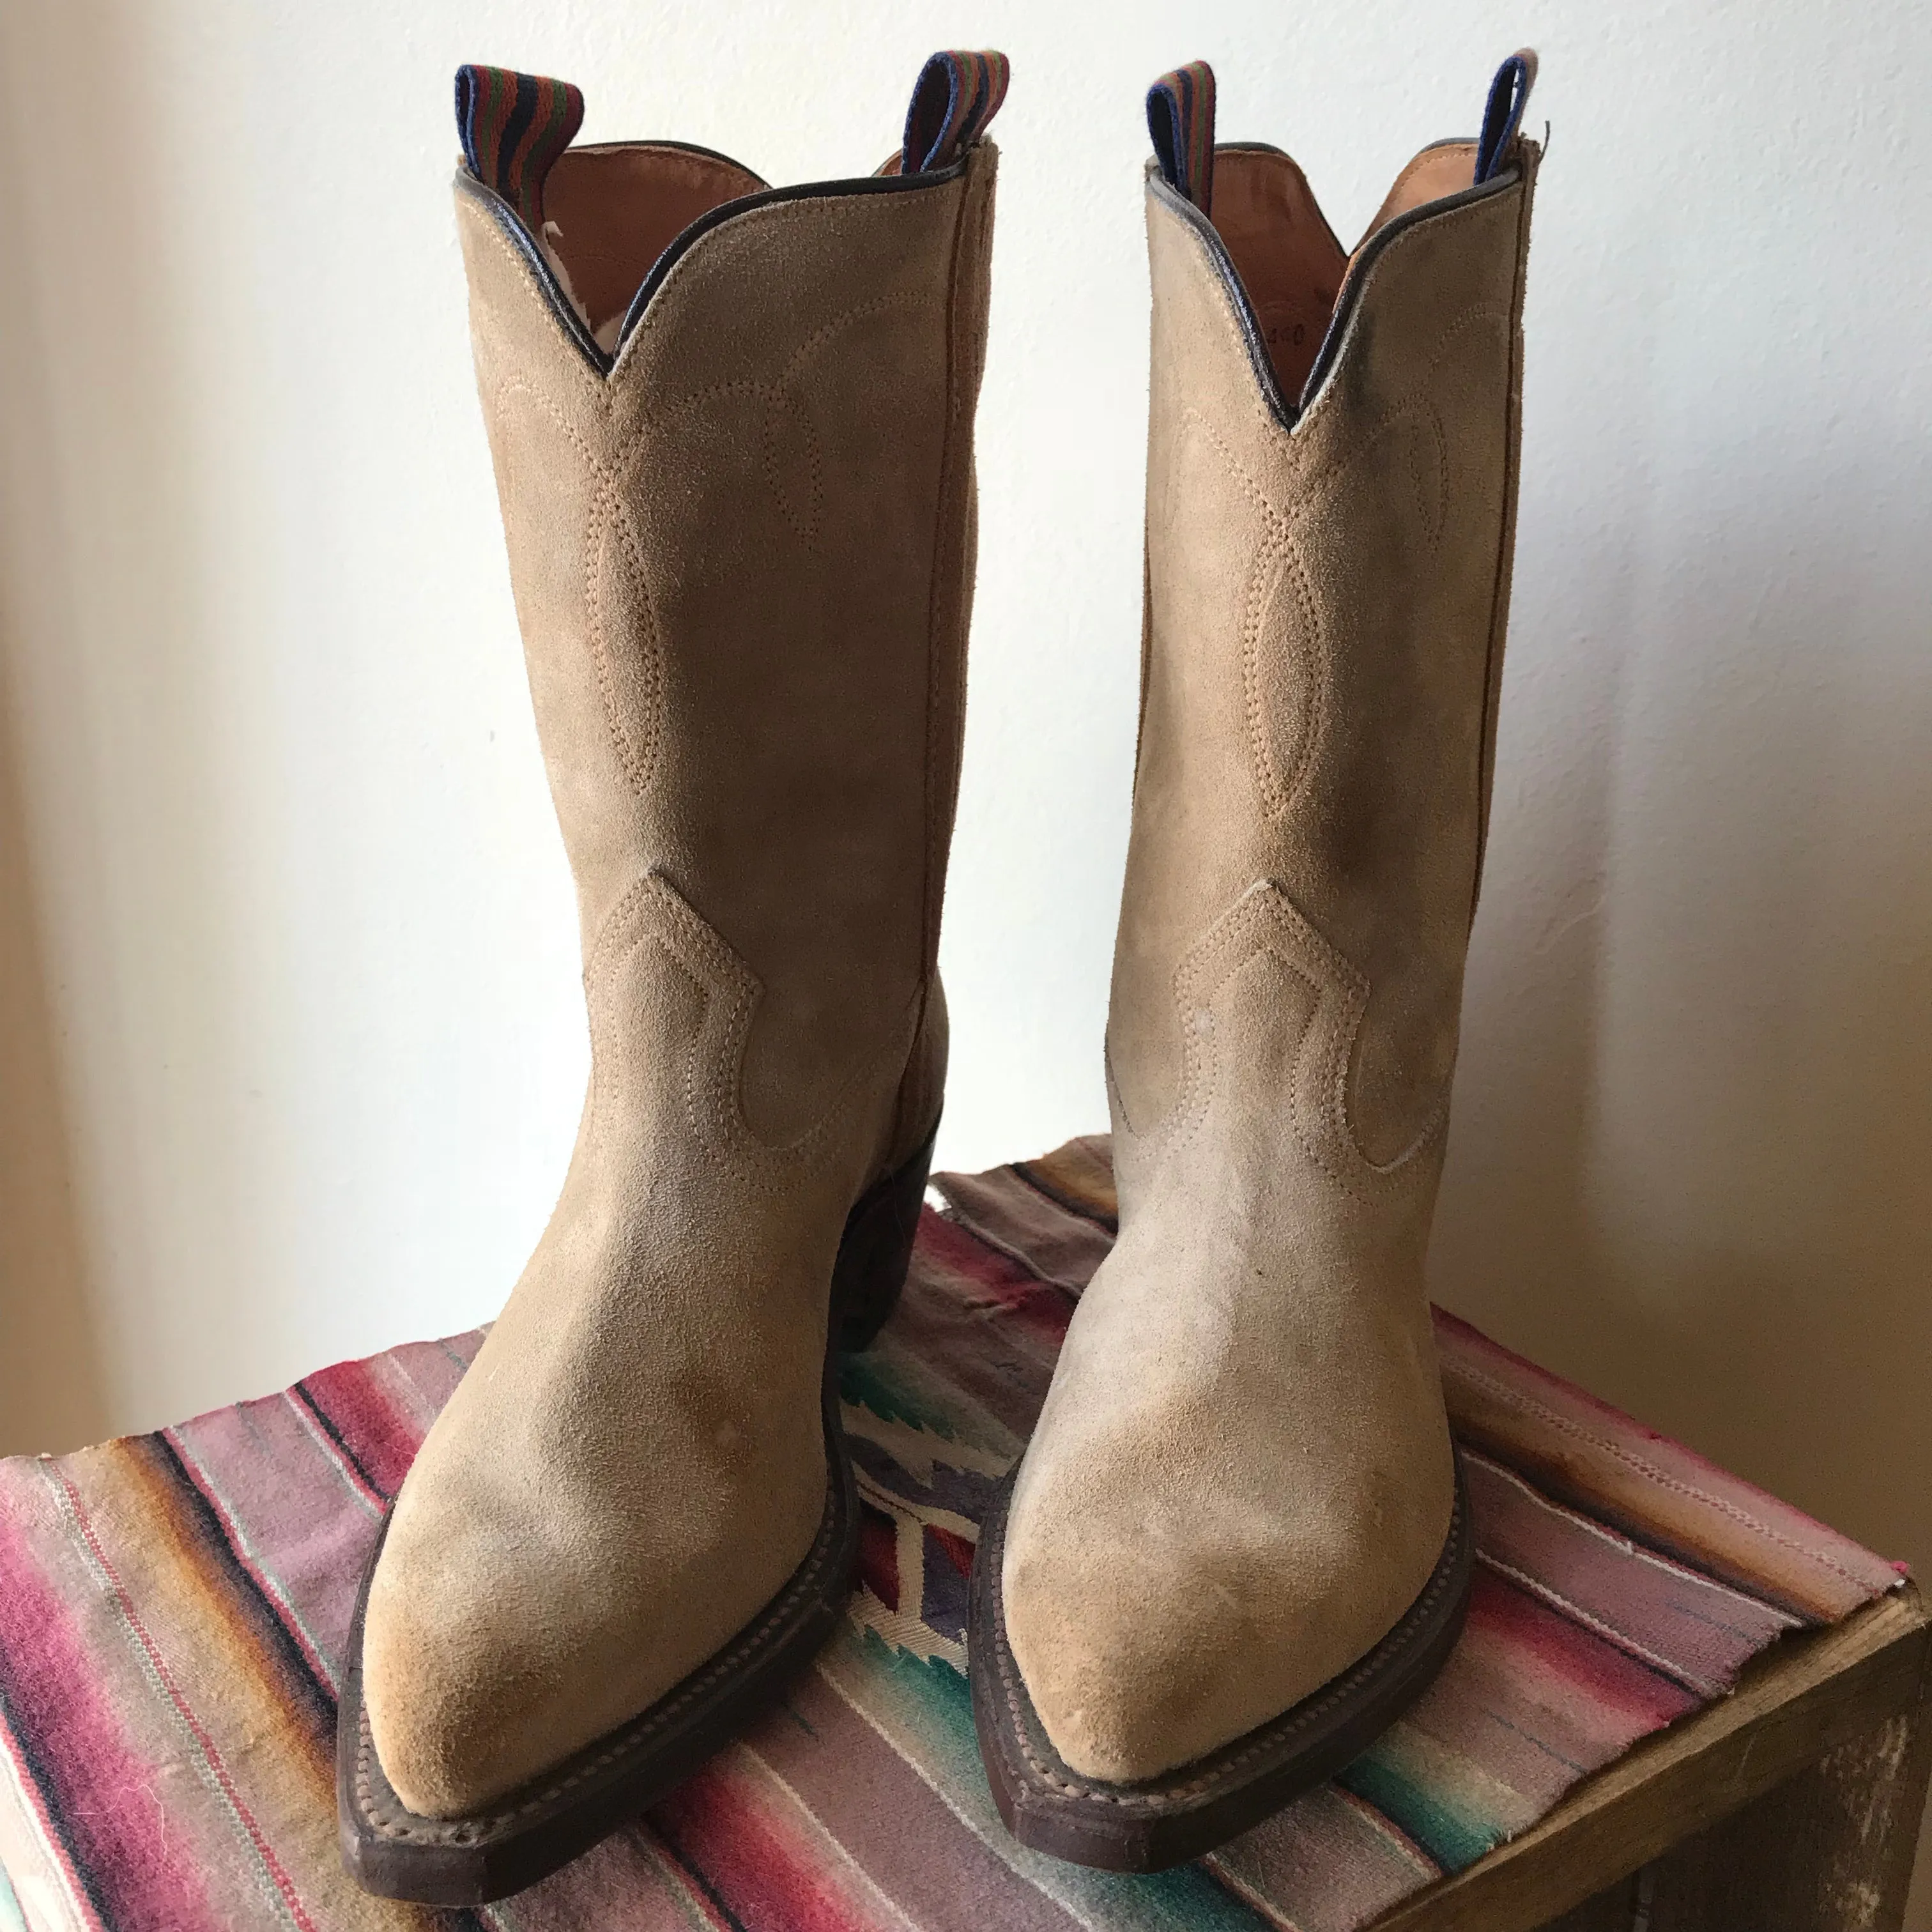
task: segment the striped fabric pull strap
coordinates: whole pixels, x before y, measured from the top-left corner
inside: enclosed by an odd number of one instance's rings
[[[1162,76],[1148,92],[1146,105],[1149,129],[1162,176],[1170,186],[1207,214],[1211,214],[1214,153],[1216,84],[1212,68],[1204,61],[1196,61]]]
[[[534,236],[543,230],[543,186],[551,167],[574,137],[584,119],[584,101],[580,89],[565,82],[488,66],[467,64],[458,68],[455,79],[455,115],[464,156],[472,175],[511,204]]]
[[[1005,54],[993,51],[944,50],[933,54],[922,68],[910,103],[902,151],[901,170],[905,174],[946,169],[981,136],[1004,100],[1010,77],[1010,63]]]
[[[1474,180],[1478,186],[1486,182],[1500,170],[1514,143],[1537,74],[1537,56],[1532,50],[1523,49],[1508,57],[1498,69],[1490,89],[1478,146]]]

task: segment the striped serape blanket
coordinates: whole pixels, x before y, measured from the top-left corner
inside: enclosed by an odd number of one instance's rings
[[[1423,1702],[1337,1779],[1199,1864],[1143,1879],[1092,1873],[1021,1850],[999,1826],[977,1758],[964,1672],[967,1576],[982,1506],[1027,1438],[1072,1306],[1112,1240],[1113,1196],[1105,1141],[975,1176],[940,1176],[901,1307],[873,1350],[845,1364],[843,1393],[866,1505],[861,1575],[847,1622],[782,1709],[638,1824],[540,1886],[495,1907],[446,1912],[365,1898],[338,1867],[332,1784],[333,1702],[356,1582],[382,1508],[480,1337],[412,1345],[322,1371],[280,1394],[65,1456],[0,1462],[0,1928],[44,1932],[350,1932],[350,1928],[488,1927],[511,1932],[1346,1932],[1534,1822],[1577,1780],[1730,1688],[1748,1659],[1789,1630],[1837,1619],[1899,1582],[1897,1568],[1440,1313],[1436,1324],[1454,1426],[1468,1459],[1480,1560],[1467,1634]]]

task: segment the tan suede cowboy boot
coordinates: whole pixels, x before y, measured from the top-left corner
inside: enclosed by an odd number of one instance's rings
[[[457,201],[476,356],[540,737],[578,894],[593,1066],[562,1196],[527,1270],[401,1487],[365,1586],[343,1698],[338,1779],[344,1857],[370,1890],[438,1904],[477,1903],[528,1884],[640,1810],[771,1702],[842,1614],[856,1550],[857,1503],[830,1376],[832,1345],[866,1340],[903,1280],[941,1101],[946,1028],[934,960],[958,769],[974,540],[973,428],[985,336],[995,151],[980,139],[1006,87],[1002,56],[943,55],[921,75],[902,153],[874,176],[776,190],[722,156],[664,142],[566,148],[582,116],[574,88],[494,70],[463,70]]]
[[[1003,1816],[1024,1842],[1089,1864],[1148,1870],[1198,1855],[1340,1767],[1420,1692],[1454,1642],[1473,1554],[1434,1357],[1423,1282],[1486,820],[1512,549],[1523,272],[1538,148],[1516,135],[1532,73],[1520,57],[1498,74],[1481,137],[1426,148],[1402,175],[1352,260],[1333,238],[1296,164],[1276,149],[1213,145],[1211,75],[1203,64],[1167,77],[1149,98],[1160,159],[1148,185],[1154,324],[1142,730],[1108,1037],[1120,1234],[1079,1306],[1016,1486],[984,1527],[976,1566],[970,1670],[982,1748]]]

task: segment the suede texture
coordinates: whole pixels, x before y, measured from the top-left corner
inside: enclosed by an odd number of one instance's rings
[[[593,1072],[572,1163],[554,1218],[487,1342],[426,1441],[397,1501],[368,1603],[363,1682],[375,1747],[398,1796],[428,1816],[469,1815],[649,1706],[734,1637],[783,1586],[811,1545],[826,1503],[827,1464],[820,1406],[830,1275],[845,1216],[865,1187],[914,1153],[937,1120],[946,1046],[934,956],[959,759],[973,555],[972,426],[983,349],[995,152],[982,143],[955,176],[754,204],[716,221],[678,257],[606,376],[574,344],[488,196],[458,186],[475,350],[537,722],[580,912]]]
[[[1143,710],[1108,1036],[1120,1237],[1080,1303],[1012,1496],[1001,1584],[1013,1656],[1054,1748],[1083,1777],[1130,1782],[1184,1766],[1287,1710],[1369,1652],[1418,1596],[1443,1549],[1454,1505],[1454,1471],[1422,1280],[1458,1032],[1462,973],[1478,878],[1508,592],[1515,478],[1522,280],[1536,154],[1525,142],[1515,179],[1424,214],[1364,256],[1339,351],[1292,430],[1271,409],[1212,239],[1178,200],[1150,184],[1148,211],[1154,311]]]

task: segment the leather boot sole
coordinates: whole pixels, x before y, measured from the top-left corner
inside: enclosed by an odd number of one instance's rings
[[[1049,1742],[1007,1642],[1000,1586],[1006,1516],[1013,1478],[1006,1479],[982,1526],[970,1582],[969,1664],[972,1704],[980,1751],[1000,1816],[1019,1843],[1076,1864],[1131,1874],[1160,1870],[1199,1857],[1249,1828],[1344,1767],[1419,1697],[1447,1660],[1462,1629],[1472,1582],[1474,1548],[1464,1475],[1458,1455],[1455,1509],[1442,1553],[1426,1585],[1402,1618],[1366,1656],[1292,1708],[1208,1756],[1144,1782],[1115,1784],[1083,1778],[1068,1767]]]
[[[934,1144],[931,1137],[910,1160],[866,1192],[848,1216],[833,1274],[832,1332],[825,1362],[824,1412],[828,1468],[826,1508],[812,1547],[785,1586],[730,1643],[647,1709],[475,1816],[436,1820],[410,1813],[389,1785],[374,1748],[362,1690],[362,1634],[368,1592],[382,1544],[380,1534],[362,1577],[338,1714],[337,1779],[339,1844],[346,1871],[366,1892],[389,1898],[449,1907],[485,1904],[530,1886],[641,1814],[771,1708],[836,1628],[848,1597],[857,1557],[859,1501],[838,1406],[836,1354],[867,1346],[891,1312],[908,1270]]]

